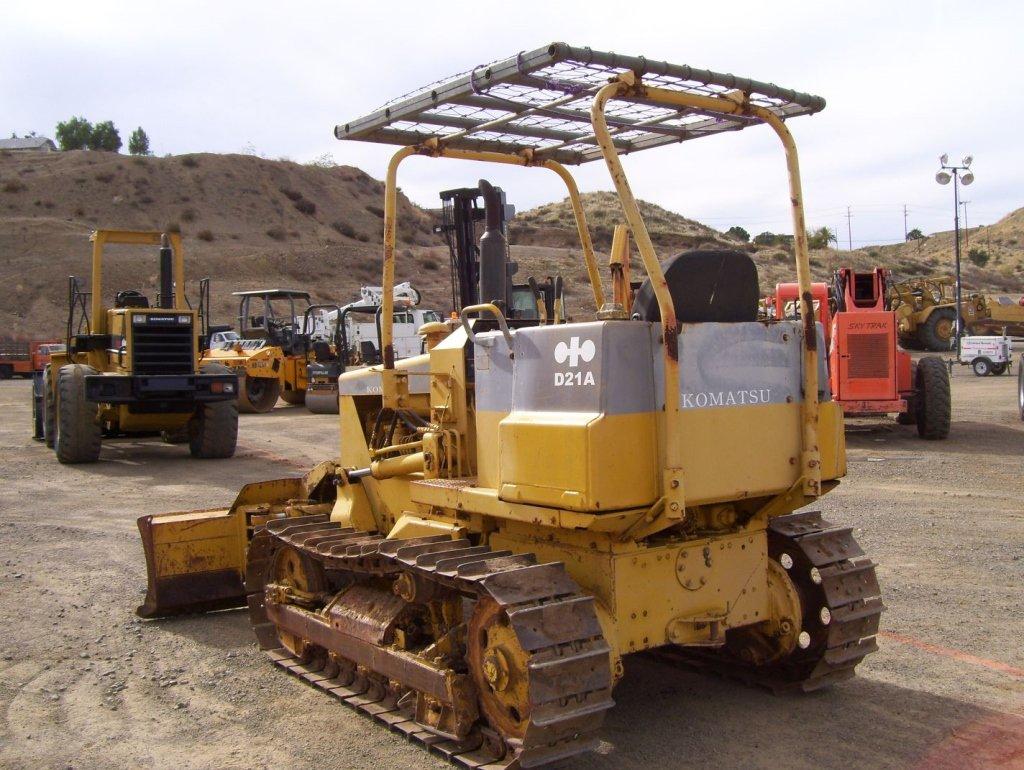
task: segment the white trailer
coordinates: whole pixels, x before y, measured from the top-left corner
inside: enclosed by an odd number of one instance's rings
[[[963,336],[961,340],[960,364],[971,366],[976,376],[999,375],[1004,374],[1010,367],[1012,360],[1012,340],[1007,336]]]

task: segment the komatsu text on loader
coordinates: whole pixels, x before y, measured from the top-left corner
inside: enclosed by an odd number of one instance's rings
[[[795,144],[784,120],[821,111],[823,99],[758,81],[657,61],[557,43],[475,69],[335,128],[338,138],[400,144],[386,171],[383,255],[382,365],[340,375],[340,447],[304,476],[246,485],[229,508],[140,518],[149,576],[143,617],[247,604],[256,638],[274,663],[365,715],[465,767],[533,767],[594,749],[628,655],[660,648],[664,658],[785,689],[814,689],[846,679],[874,644],[882,605],[874,567],[846,528],[803,509],[836,485],[846,466],[842,412],[829,393],[821,330],[813,320],[802,195]],[[488,226],[481,239],[477,296],[425,355],[394,361],[392,313],[399,166],[438,158],[466,159],[550,171],[568,186],[591,290],[593,320],[563,323],[511,318],[508,246],[499,229]],[[696,250],[659,262],[618,156],[763,124],[782,140],[789,180],[802,319],[759,322],[757,270],[745,252]],[[631,306],[607,299],[571,166],[594,160],[606,163],[647,277]],[[618,271],[611,297],[629,296]]]
[[[103,437],[161,434],[182,437],[195,458],[222,458],[234,455],[237,433],[237,378],[228,368],[200,360],[200,314],[185,301],[182,247],[179,234],[99,229],[90,236],[93,245],[91,291],[82,291],[78,279],[69,278],[69,310],[65,351],[53,352],[42,376],[44,441],[64,464],[97,461]],[[111,307],[106,304],[103,289],[104,251],[108,244],[159,246],[159,292],[152,306],[146,296],[136,290],[119,290]]]

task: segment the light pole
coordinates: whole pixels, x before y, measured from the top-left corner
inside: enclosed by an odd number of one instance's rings
[[[942,185],[946,185],[952,180],[954,184],[954,219],[955,241],[955,286],[956,318],[956,353],[959,360],[961,349],[961,339],[963,331],[962,304],[961,255],[959,232],[959,184],[970,185],[974,180],[974,176],[970,169],[973,157],[969,155],[963,158],[960,165],[949,165],[948,154],[940,155],[940,170],[936,173],[935,180]]]

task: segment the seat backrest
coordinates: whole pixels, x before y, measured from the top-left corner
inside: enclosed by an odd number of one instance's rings
[[[747,253],[733,250],[696,249],[683,252],[662,262],[662,268],[674,303],[677,320],[682,323],[719,322],[745,322],[757,320],[760,290],[756,265]],[[642,284],[635,297],[632,313],[645,321],[660,321],[661,316],[649,277]]]
[[[115,297],[115,308],[149,308],[149,303],[147,297],[137,291],[131,290],[125,290],[117,293]]]

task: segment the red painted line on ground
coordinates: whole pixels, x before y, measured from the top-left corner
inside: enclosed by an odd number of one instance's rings
[[[928,652],[986,668],[1020,678],[1024,678],[1024,669],[1012,666],[1003,662],[991,660],[953,649],[934,644],[908,636],[886,631],[879,631],[878,636],[915,647]]]

